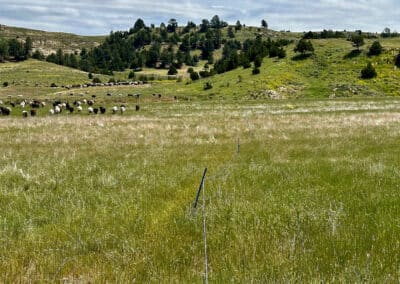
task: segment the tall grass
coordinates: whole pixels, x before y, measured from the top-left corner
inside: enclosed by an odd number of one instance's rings
[[[123,116],[75,116],[41,117],[25,120],[21,118],[0,118],[0,279],[5,282],[44,282],[67,281],[98,282],[202,282],[203,275],[202,217],[191,209],[203,168],[208,166],[207,189],[207,219],[210,277],[211,282],[397,282],[400,276],[399,241],[400,233],[399,204],[400,120],[398,100],[314,101],[273,102],[268,104],[241,102],[154,103],[151,111]],[[241,152],[237,155],[236,142],[240,136]]]

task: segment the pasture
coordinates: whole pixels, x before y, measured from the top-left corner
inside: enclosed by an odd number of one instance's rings
[[[207,219],[209,274],[210,282],[400,282],[400,146],[400,100],[396,98],[313,100],[202,100],[190,101],[166,99],[156,100],[147,89],[143,96],[142,111],[136,112],[129,106],[126,115],[67,115],[31,117],[24,119],[18,115],[0,118],[0,279],[5,282],[173,282],[202,283],[204,275],[203,224],[201,208],[196,212],[192,207],[203,169],[209,167],[205,187]],[[104,97],[99,98],[108,106],[120,101],[114,97]],[[241,151],[237,152],[238,137]]]

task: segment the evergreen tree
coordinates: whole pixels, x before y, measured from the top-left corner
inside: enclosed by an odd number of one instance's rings
[[[268,28],[268,26],[267,22],[263,19],[261,22],[261,26],[266,29]]]
[[[352,36],[351,39],[353,46],[357,48],[358,51],[362,45],[363,47],[364,43],[364,38],[362,34],[362,33],[357,32],[357,33]]]
[[[31,38],[29,37],[27,37],[25,41],[24,48],[25,58],[29,58],[30,56],[30,52],[31,54],[33,44]]]
[[[395,58],[395,64],[399,69],[400,67],[400,52]]]
[[[175,66],[173,65],[171,65],[168,71],[168,75],[176,75],[178,72]]]
[[[8,57],[9,51],[9,46],[7,41],[5,40],[0,39],[0,62],[2,62]]]
[[[361,74],[361,78],[365,79],[369,79],[373,78],[377,76],[377,73],[375,69],[372,65],[370,61],[367,66],[363,69],[362,68]]]
[[[235,29],[235,31],[238,31],[242,29],[242,26],[239,20],[236,22]]]
[[[378,42],[380,41],[376,41],[370,46],[368,54],[370,56],[374,56],[379,55],[381,54],[383,50],[382,45]]]
[[[309,52],[312,53],[314,52],[314,48],[310,40],[301,39],[298,43],[294,49],[294,52],[299,52],[304,55],[305,54]]]

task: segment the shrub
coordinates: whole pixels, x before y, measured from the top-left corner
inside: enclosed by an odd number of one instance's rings
[[[361,74],[361,78],[365,79],[369,79],[373,78],[377,76],[377,73],[375,69],[370,62],[369,62],[367,66],[363,69],[362,68]]]
[[[91,73],[89,73],[88,76],[89,79],[93,79],[93,74]]]
[[[400,68],[400,52],[395,58],[395,65]]]
[[[113,78],[110,78],[108,82],[111,83],[116,83],[116,82],[115,78],[111,77]]]
[[[197,72],[193,72],[189,74],[191,75],[190,76],[191,80],[195,81],[196,80],[200,79],[199,73]]]
[[[252,70],[252,74],[255,75],[260,74],[260,69],[256,67]]]
[[[54,83],[51,83],[50,87],[55,88],[58,86]]]
[[[178,72],[175,66],[173,65],[171,65],[168,71],[168,75],[176,75]]]
[[[286,52],[283,48],[279,48],[278,51],[277,55],[279,59],[282,59],[286,57]]]
[[[7,81],[3,83],[3,87],[8,87],[9,83]]]
[[[194,72],[194,70],[191,66],[189,69],[188,67],[187,73],[189,73],[190,74]]]
[[[135,74],[134,71],[131,71],[128,76],[128,79],[131,79],[135,78]]]
[[[369,49],[368,55],[371,56],[376,56],[381,54],[383,50],[383,49],[380,43],[378,42],[380,41],[377,41],[373,42],[373,43]]]
[[[101,81],[98,77],[94,77],[92,81],[92,82],[96,84],[97,83],[101,83]]]
[[[206,82],[203,87],[204,90],[208,90],[213,88],[212,83],[210,82]]]
[[[255,68],[257,68],[261,67],[262,61],[262,60],[261,56],[256,56],[256,58],[254,60],[254,64]]]

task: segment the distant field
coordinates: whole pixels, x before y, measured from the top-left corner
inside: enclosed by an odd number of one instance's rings
[[[153,101],[149,99],[143,105],[143,112],[130,112],[126,115],[40,117],[36,118],[0,117],[0,244],[0,279],[5,282],[202,282],[204,273],[201,211],[195,213],[191,208],[204,166],[209,169],[205,184],[206,196],[209,268],[211,282],[397,282],[400,278],[400,219],[399,215],[400,193],[399,183],[400,173],[400,103],[399,99],[250,101],[213,102]],[[240,153],[236,153],[238,137],[240,141]]]

